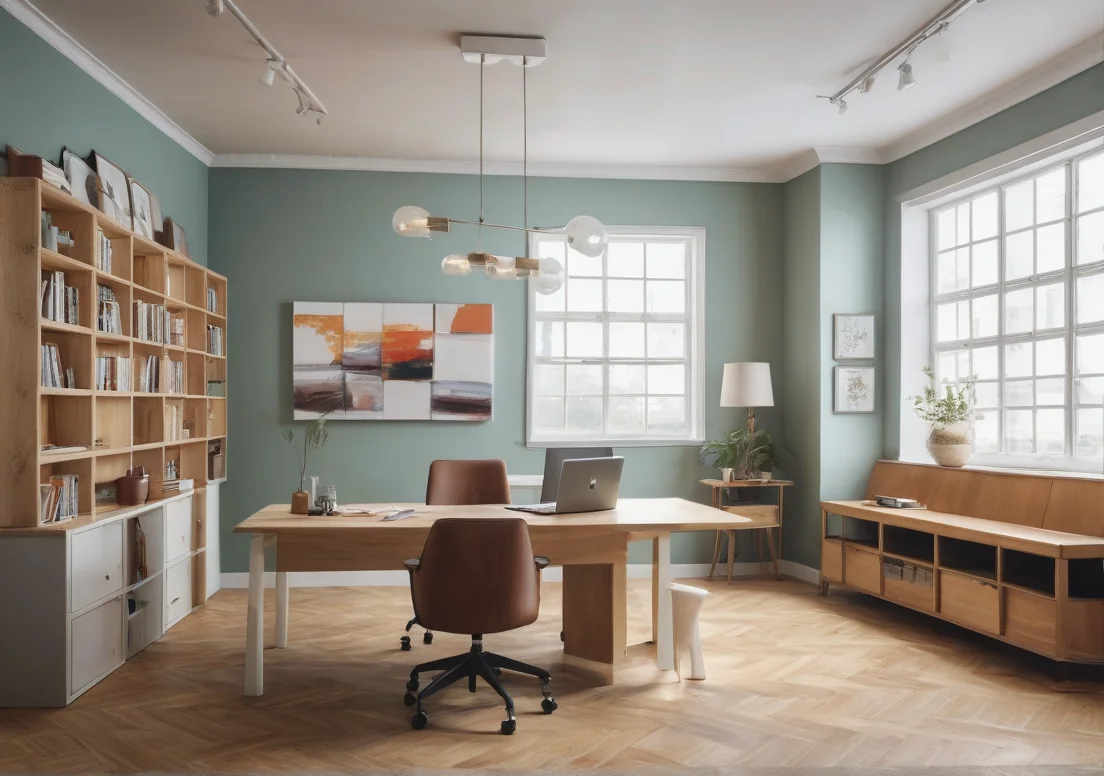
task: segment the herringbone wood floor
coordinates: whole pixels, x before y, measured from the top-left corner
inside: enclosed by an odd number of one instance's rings
[[[293,590],[290,649],[266,651],[266,695],[253,700],[242,697],[245,591],[222,591],[165,637],[64,711],[0,711],[0,771],[153,771],[360,770],[372,768],[634,768],[645,765],[854,766],[894,765],[1097,764],[1104,762],[1104,696],[1093,681],[1055,683],[1034,659],[975,635],[857,594],[834,592],[826,599],[805,583],[742,579],[730,585],[710,582],[703,626],[709,680],[680,683],[648,666],[648,647],[634,648],[631,679],[616,687],[592,688],[561,674],[554,681],[561,709],[549,718],[540,714],[537,683],[520,678],[507,679],[519,709],[518,732],[509,739],[496,733],[502,710],[496,695],[484,685],[472,696],[460,684],[429,702],[430,729],[413,732],[400,696],[411,664],[466,650],[465,638],[440,634],[435,644],[402,654],[395,646],[409,610],[408,592],[400,588]],[[527,629],[488,638],[489,649],[555,668],[559,627],[559,585],[545,583],[542,620]],[[648,581],[632,581],[630,641],[648,638]],[[272,591],[268,591],[267,631],[272,635]]]

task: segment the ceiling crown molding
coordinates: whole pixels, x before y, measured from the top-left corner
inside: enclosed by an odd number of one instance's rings
[[[883,156],[875,149],[867,148],[833,147],[814,147],[796,155],[779,166],[777,170],[779,180],[783,182],[789,181],[823,164],[831,163],[848,164],[884,164]]]
[[[44,14],[28,0],[0,0],[0,6],[133,109],[171,139],[206,165],[210,165],[215,155],[176,123]]]

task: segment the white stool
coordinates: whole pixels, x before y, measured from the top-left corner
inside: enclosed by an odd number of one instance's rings
[[[672,595],[674,642],[674,664],[676,672],[681,680],[681,653],[686,648],[690,654],[691,669],[688,679],[702,680],[706,678],[703,653],[699,629],[699,614],[704,599],[708,594],[707,590],[675,583],[671,583],[670,588]]]

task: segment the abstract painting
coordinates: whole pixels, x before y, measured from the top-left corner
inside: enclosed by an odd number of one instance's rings
[[[835,371],[835,390],[834,413],[873,413],[875,409],[875,366],[836,366]]]
[[[358,303],[327,303],[295,302],[293,314],[293,407],[295,419],[310,419],[326,413],[330,419],[486,421],[492,419],[494,360],[492,304]]]
[[[875,316],[871,314],[835,314],[833,318],[834,324],[834,360],[869,360],[875,358]]]

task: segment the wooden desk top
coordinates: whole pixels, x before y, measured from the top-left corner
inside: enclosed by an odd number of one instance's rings
[[[295,533],[348,529],[400,532],[424,532],[437,518],[448,517],[479,518],[522,517],[534,532],[570,530],[581,527],[631,533],[707,530],[742,527],[754,523],[754,519],[679,498],[638,499],[619,499],[616,509],[598,512],[546,515],[512,511],[498,505],[460,506],[428,506],[421,504],[376,504],[368,507],[413,507],[416,511],[415,516],[395,521],[384,521],[380,518],[366,515],[304,516],[290,514],[288,504],[269,505],[233,528],[235,533],[262,533],[266,534]]]
[[[770,487],[783,487],[795,485],[792,481],[775,479],[767,480],[742,480],[726,481],[714,479],[701,479],[700,483],[713,488]]]
[[[830,513],[868,519],[900,527],[909,528],[952,538],[977,541],[987,538],[1003,547],[1059,558],[1087,558],[1104,557],[1104,539],[1085,535],[1066,533],[1027,526],[928,510],[907,510],[864,505],[861,501],[823,501],[820,506]]]

